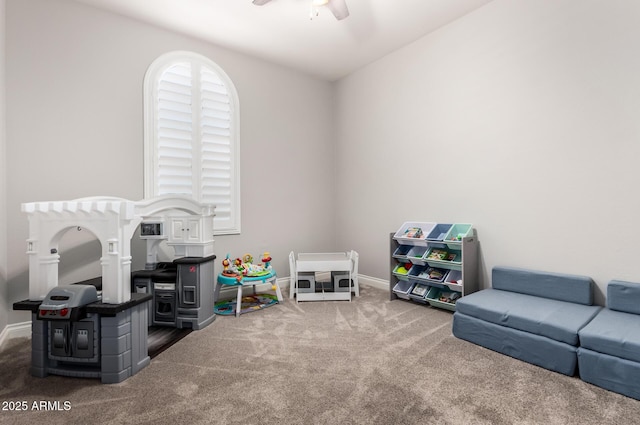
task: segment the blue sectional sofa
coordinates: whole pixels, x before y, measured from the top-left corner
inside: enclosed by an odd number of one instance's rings
[[[453,322],[453,334],[457,337],[524,361],[571,376],[576,373],[579,331],[595,317],[603,307],[593,305],[593,280],[587,277],[496,266],[492,271],[492,288],[479,291],[463,297],[457,301]]]
[[[640,400],[640,284],[620,281],[611,281],[607,288],[607,308],[600,311],[592,321],[579,331],[580,347],[577,352],[580,378],[585,381],[606,389]]]

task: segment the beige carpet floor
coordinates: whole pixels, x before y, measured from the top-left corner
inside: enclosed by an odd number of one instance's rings
[[[104,385],[97,380],[50,376],[42,379],[29,376],[30,342],[25,337],[8,341],[0,353],[0,400],[3,408],[17,402],[27,402],[27,411],[0,410],[0,424],[385,424],[640,424],[640,402],[585,383],[576,377],[568,377],[522,362],[455,338],[451,333],[452,313],[399,300],[389,301],[388,292],[363,286],[360,297],[351,302],[287,302],[239,317],[219,316],[208,328],[193,332],[152,360],[149,366],[120,384]],[[40,411],[32,407],[42,401],[58,402],[61,410]]]

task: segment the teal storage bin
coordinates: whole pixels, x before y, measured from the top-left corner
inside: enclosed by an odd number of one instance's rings
[[[442,248],[435,246],[429,249],[425,254],[423,258],[428,265],[432,267],[441,267],[454,270],[461,270],[462,262],[462,251],[458,249],[452,249],[448,247]]]
[[[408,277],[409,273],[413,267],[413,266],[408,269],[404,268],[405,264],[403,263],[404,264],[399,264],[394,267],[393,273],[398,279],[403,280],[408,280]]]
[[[461,242],[463,238],[469,236],[472,232],[472,224],[455,223],[451,227],[445,237],[445,241],[450,242]]]
[[[460,298],[461,294],[455,291],[451,291],[450,289],[443,289],[435,287],[432,287],[429,291],[427,295],[427,300],[432,307],[436,307],[449,310],[450,311],[455,311],[455,302]],[[450,295],[452,296],[451,301],[441,300],[441,296],[448,296]],[[452,299],[456,296],[453,294],[458,294],[457,297],[459,298]]]

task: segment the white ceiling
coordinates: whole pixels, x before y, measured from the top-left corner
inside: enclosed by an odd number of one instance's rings
[[[251,0],[75,0],[80,2],[130,17],[290,67],[332,81],[340,78],[354,71],[482,6],[492,0],[346,0],[351,15],[342,21],[337,21],[328,9],[321,7],[318,15],[310,19],[310,0],[274,0],[262,6],[253,5]]]

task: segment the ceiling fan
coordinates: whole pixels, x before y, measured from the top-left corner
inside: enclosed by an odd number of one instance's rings
[[[349,12],[346,4],[346,0],[311,0],[312,8],[314,7],[325,6],[333,13],[337,20],[341,20],[349,16]],[[266,4],[272,0],[253,0],[253,4],[260,6]]]

